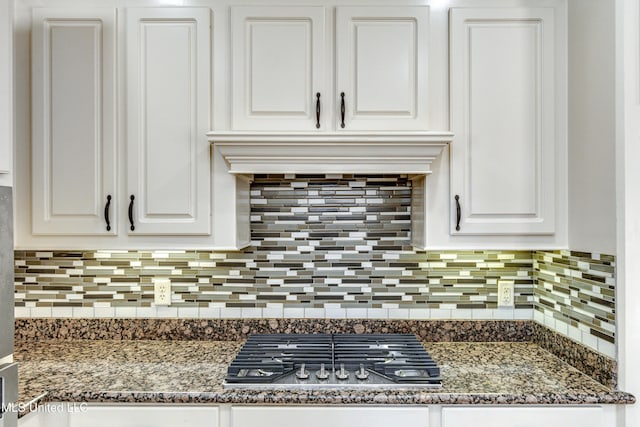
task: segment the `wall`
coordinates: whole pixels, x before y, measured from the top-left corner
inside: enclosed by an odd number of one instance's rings
[[[619,344],[620,388],[630,392],[636,396],[640,396],[640,365],[637,358],[640,353],[640,289],[637,282],[640,275],[640,197],[638,186],[640,180],[640,169],[637,162],[640,157],[640,75],[640,6],[637,0],[616,0],[616,34],[615,47],[616,69],[616,149],[617,239],[619,262],[617,273],[619,282],[618,302],[619,320],[618,324]],[[633,426],[640,425],[640,404],[619,407],[620,425]]]
[[[569,247],[573,250],[616,254],[615,132],[614,83],[615,62],[614,37],[614,6],[612,2],[600,0],[569,0],[569,53]]]
[[[12,132],[13,110],[13,92],[12,71],[13,65],[12,56],[13,0],[0,0],[0,186],[12,186],[13,182],[12,172],[13,168],[13,139]]]

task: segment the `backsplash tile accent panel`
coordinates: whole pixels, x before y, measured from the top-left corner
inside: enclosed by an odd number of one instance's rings
[[[615,339],[616,325],[615,298],[615,257],[610,255],[571,251],[539,251],[534,254],[534,272],[536,283],[534,295],[535,303],[534,319],[556,331],[612,358],[616,357]]]

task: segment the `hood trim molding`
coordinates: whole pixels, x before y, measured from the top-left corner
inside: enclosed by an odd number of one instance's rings
[[[376,174],[384,173],[431,174],[431,164],[453,139],[453,132],[391,132],[361,133],[332,132],[320,133],[262,132],[211,132],[207,135],[215,150],[219,152],[228,166],[228,173],[239,175],[270,173],[304,174],[341,173]]]

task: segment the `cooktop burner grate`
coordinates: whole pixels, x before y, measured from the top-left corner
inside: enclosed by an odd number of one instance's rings
[[[254,388],[259,389],[282,388],[316,388],[339,387],[352,388],[388,386],[395,387],[441,387],[440,369],[413,334],[255,334],[250,336],[228,369],[224,388]]]

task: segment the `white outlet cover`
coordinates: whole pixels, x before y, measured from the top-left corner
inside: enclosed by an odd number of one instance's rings
[[[156,306],[167,306],[171,305],[171,284],[170,280],[166,279],[155,279],[154,282],[154,302]]]
[[[497,307],[503,307],[514,308],[514,285],[513,281],[499,281],[498,286],[498,292]]]

